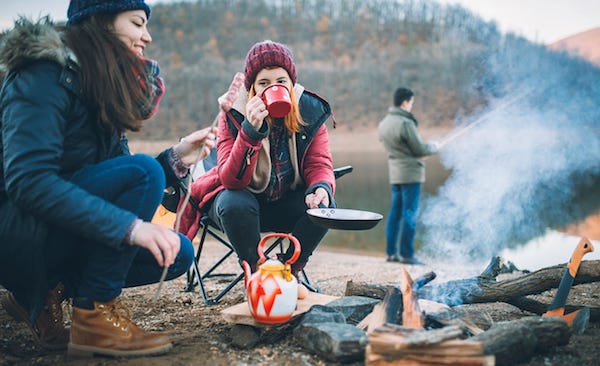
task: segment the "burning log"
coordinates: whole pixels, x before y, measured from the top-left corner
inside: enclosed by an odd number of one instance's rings
[[[461,304],[503,301],[508,302],[513,299],[532,294],[537,294],[557,287],[561,280],[565,267],[564,265],[548,267],[514,278],[496,282],[496,277],[499,273],[498,268],[499,258],[495,257],[485,271],[480,275],[473,278],[449,281],[444,283],[424,286],[418,292],[419,298],[431,300],[447,304],[452,306]],[[368,296],[381,299],[390,286],[365,284],[348,281],[346,288],[345,296]],[[600,282],[600,259],[591,261],[582,261],[573,284]]]
[[[465,305],[461,306],[461,311],[457,311],[456,307],[452,307],[427,300],[420,300],[421,307],[425,312],[425,318],[426,328],[438,328],[448,326],[457,326],[461,328],[465,334],[472,335],[480,334],[486,329],[490,327],[493,322],[490,315],[484,311],[462,311],[465,307],[474,305]]]
[[[433,272],[429,272],[419,277],[413,282],[409,274],[405,270],[405,278],[402,282],[404,287],[402,291],[398,288],[394,286],[387,288],[383,301],[375,306],[372,312],[359,323],[357,327],[368,332],[384,324],[389,323],[393,324],[398,322],[398,313],[407,306],[403,303],[404,299],[409,297],[403,295],[403,291],[411,292],[415,291],[414,297],[414,301],[417,301],[416,291],[421,287],[433,280],[437,275]],[[406,284],[410,281],[410,289]],[[416,306],[418,309],[418,302]]]
[[[495,281],[495,276],[491,278],[481,276],[465,280],[451,281],[438,285],[426,286],[419,291],[420,297],[453,305],[464,303],[476,303],[502,301],[506,302],[514,298],[532,294],[537,294],[558,287],[562,278],[566,265],[556,265],[558,266],[547,267],[515,278],[502,281]],[[600,260],[582,262],[574,282],[575,284],[582,283],[596,282],[600,281]]]

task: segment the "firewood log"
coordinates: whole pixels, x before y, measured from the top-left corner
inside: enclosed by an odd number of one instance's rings
[[[501,301],[508,302],[512,299],[528,295],[537,294],[550,289],[558,287],[566,265],[560,265],[544,268],[518,277],[500,281],[494,280],[497,275],[493,268],[494,259],[490,265],[481,275],[472,278],[448,281],[440,284],[430,284],[422,287],[418,292],[419,298],[431,300],[452,305]],[[388,286],[379,284],[374,285],[349,281],[346,287],[346,296],[368,296],[382,299]],[[582,261],[573,284],[600,282],[600,259],[590,261]]]
[[[414,282],[405,267],[402,265],[402,276],[401,287],[403,303],[402,322],[403,326],[418,328],[424,328],[425,322],[424,314],[422,312],[418,303],[418,297],[417,293],[418,289],[413,286]]]
[[[483,344],[485,355],[495,355],[497,366],[508,365],[514,365],[529,360],[534,354],[552,349],[556,346],[560,346],[568,344],[571,334],[571,330],[563,319],[556,317],[528,317],[517,320],[496,323],[488,330],[480,334],[470,338],[471,341],[480,342]]]
[[[463,340],[463,332],[459,327],[451,326],[430,331],[391,324],[386,324],[375,329],[369,336],[369,345],[366,351],[366,365],[371,366],[404,365],[413,365],[417,366],[430,365],[481,366],[494,365],[494,356],[484,356],[483,351],[483,343],[469,340]]]

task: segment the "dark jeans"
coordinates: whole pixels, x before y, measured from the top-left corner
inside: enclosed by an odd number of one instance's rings
[[[235,249],[240,261],[245,260],[253,267],[259,259],[257,248],[262,232],[279,232],[290,233],[297,238],[301,246],[301,254],[297,261],[299,263],[307,262],[309,258],[327,232],[327,229],[313,224],[306,213],[307,207],[304,201],[304,191],[290,191],[280,200],[268,203],[259,201],[254,194],[246,190],[224,190],[217,195],[209,211],[210,218],[220,225]],[[293,253],[293,247],[290,245],[283,259],[289,259]]]
[[[400,241],[400,254],[402,257],[409,258],[414,256],[414,242],[421,187],[421,183],[412,183],[408,184],[395,184],[391,185],[392,196],[391,201],[391,205],[386,226],[386,252],[388,256],[398,255],[398,239],[401,227],[402,231]]]
[[[74,297],[86,297],[95,301],[106,302],[120,295],[122,288],[144,285],[158,282],[163,271],[149,251],[138,246],[106,244],[74,236],[63,230],[52,230],[49,235],[47,251],[48,274],[51,279],[63,281],[68,295]],[[156,159],[145,155],[132,155],[114,158],[95,165],[86,167],[74,175],[71,181],[91,193],[102,198],[115,205],[132,212],[145,221],[150,221],[162,199],[165,185],[165,177],[163,169]],[[187,271],[194,257],[194,250],[191,241],[180,234],[181,248],[174,264],[169,267],[166,280],[174,279]]]

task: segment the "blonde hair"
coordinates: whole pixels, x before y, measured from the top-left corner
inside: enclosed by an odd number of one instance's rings
[[[284,125],[289,133],[296,133],[300,131],[300,126],[305,125],[305,123],[302,119],[296,97],[295,96],[294,88],[293,87],[289,89],[290,97],[292,106],[290,111],[284,118]],[[252,84],[250,88],[248,97],[249,99],[256,95],[254,88],[254,84]],[[272,126],[273,122],[272,117],[268,116],[267,121],[270,127]]]

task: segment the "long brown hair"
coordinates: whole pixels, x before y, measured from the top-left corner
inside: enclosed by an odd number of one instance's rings
[[[296,133],[300,131],[300,126],[305,125],[300,114],[299,107],[295,95],[294,89],[293,87],[289,90],[292,107],[290,111],[284,118],[284,125],[289,133]],[[253,84],[252,84],[248,93],[249,99],[256,95]],[[268,115],[267,120],[270,126],[272,125],[272,118]]]
[[[112,30],[116,14],[96,14],[76,24],[65,26],[65,41],[67,45],[76,55],[80,69],[80,83],[86,103],[93,107],[99,125],[110,130],[123,131],[127,130],[139,131],[142,126],[142,117],[139,107],[140,102],[149,104],[148,96],[145,94],[138,78],[146,73],[134,70],[144,70],[145,66],[140,58],[133,52],[116,36]]]

